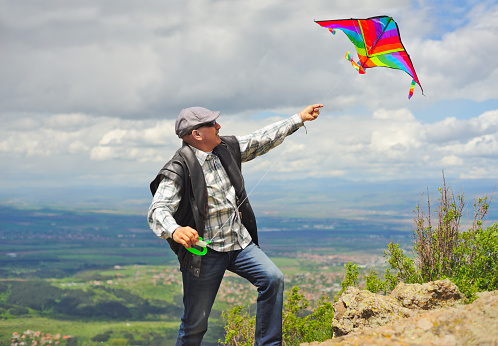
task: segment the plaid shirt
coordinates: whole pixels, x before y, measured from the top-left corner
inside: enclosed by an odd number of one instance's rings
[[[205,227],[204,240],[211,240],[209,247],[216,251],[225,252],[245,248],[251,241],[251,237],[241,221],[237,208],[235,191],[218,157],[211,152],[207,153],[192,147],[195,154],[202,168],[206,181],[208,200],[208,214]],[[172,180],[164,178],[159,185],[148,212],[148,219],[149,225],[156,235],[165,239],[171,237],[174,231],[180,227],[172,216],[176,211],[181,200],[180,187]],[[241,152],[242,162],[247,162],[281,144],[287,135],[291,134],[303,125],[300,115],[296,114],[290,118],[277,122],[246,136],[237,136]]]

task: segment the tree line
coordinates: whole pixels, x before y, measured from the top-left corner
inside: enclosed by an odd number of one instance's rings
[[[32,312],[47,317],[57,318],[61,317],[66,318],[101,320],[145,320],[149,318],[153,319],[160,315],[171,317],[180,315],[182,310],[179,306],[158,300],[151,301],[122,289],[99,286],[95,286],[85,289],[63,289],[56,287],[45,281],[36,280],[28,281],[5,281],[0,284],[0,307],[0,313],[5,319],[7,311],[10,315],[20,315]]]

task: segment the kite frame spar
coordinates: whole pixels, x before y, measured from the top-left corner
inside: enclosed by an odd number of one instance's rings
[[[351,57],[348,51],[346,57],[360,74],[364,74],[366,68],[377,67],[386,67],[403,70],[413,78],[409,96],[410,99],[413,94],[415,83],[419,85],[423,95],[423,89],[418,79],[410,57],[401,41],[401,37],[399,31],[399,27],[392,17],[388,16],[377,16],[363,19],[351,18],[347,19],[314,21],[319,25],[329,29],[334,35],[336,30],[340,30],[344,32],[355,46],[359,60],[356,64]],[[383,44],[378,45],[379,41]]]

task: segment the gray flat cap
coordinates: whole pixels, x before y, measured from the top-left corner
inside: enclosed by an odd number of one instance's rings
[[[220,111],[212,111],[202,107],[191,107],[182,110],[179,115],[176,121],[175,126],[175,131],[179,138],[181,138],[189,134],[193,130],[200,125],[204,123],[210,122],[218,118]]]

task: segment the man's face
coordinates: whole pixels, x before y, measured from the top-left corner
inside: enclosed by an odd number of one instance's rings
[[[221,127],[216,121],[213,121],[213,123],[207,124],[198,128],[196,131],[201,135],[203,144],[212,149],[209,150],[215,149],[214,148],[221,143],[221,140],[219,136],[219,131]]]

